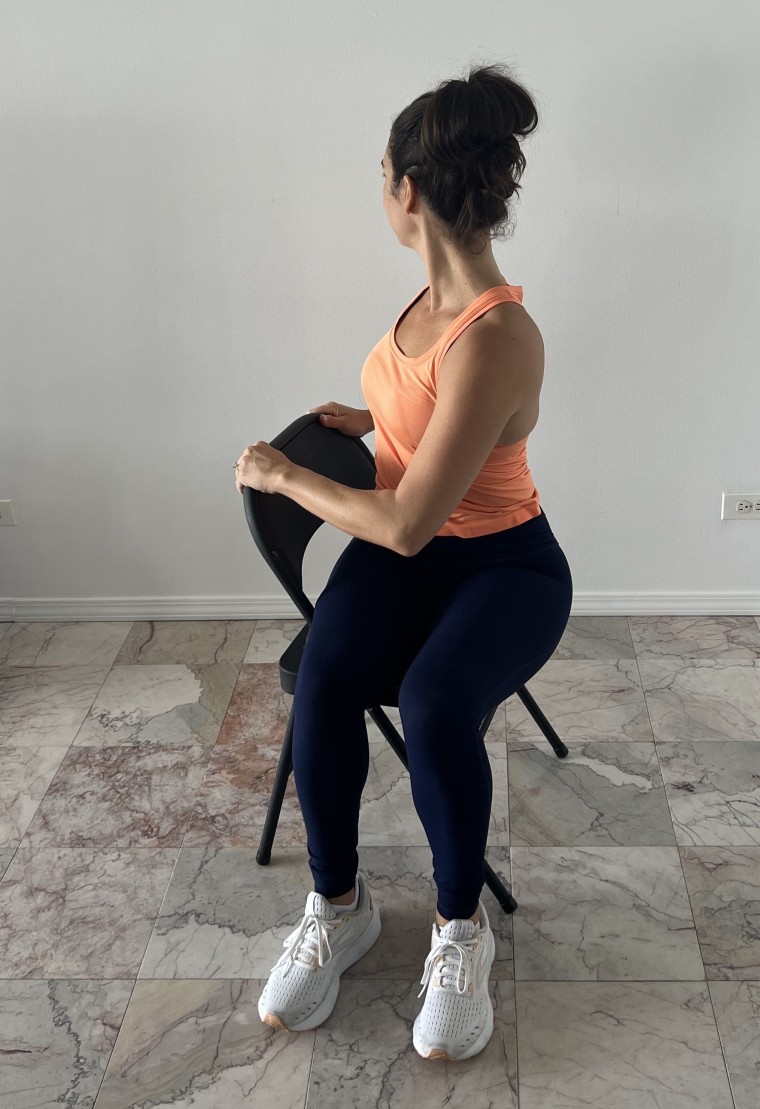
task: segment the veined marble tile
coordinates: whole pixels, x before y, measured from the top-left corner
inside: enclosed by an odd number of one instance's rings
[[[67,752],[69,747],[36,746],[0,747],[0,848],[10,848],[13,853],[24,835],[39,805]]]
[[[206,749],[191,744],[181,750],[168,746],[156,746],[149,749],[124,745],[104,748],[81,747],[69,749],[26,831],[26,840],[36,849],[44,847],[87,847],[114,848],[145,847],[180,847],[210,755]]]
[[[0,850],[0,880],[1,880],[7,869],[14,855],[17,848],[5,848]]]
[[[254,979],[215,981],[137,981],[97,1099],[97,1109],[125,1109],[129,1106],[193,1105],[199,1109],[236,1109],[243,1106],[276,1106],[280,1109],[302,1109],[306,1096],[315,1032],[278,1032],[261,1022],[256,1006],[265,982]]]
[[[278,662],[283,653],[300,632],[306,621],[300,617],[296,619],[257,619],[244,660],[245,664],[268,662]]]
[[[122,979],[135,978],[177,856],[177,848],[137,848],[111,851],[86,848],[45,848],[36,850],[23,840],[0,882],[0,978],[67,978]]]
[[[409,773],[385,739],[369,741],[370,764],[367,779],[363,791],[359,819],[359,843],[363,845],[382,846],[427,845],[427,839],[423,826],[414,806]]]
[[[254,620],[158,620],[154,621],[135,621],[115,660],[113,665],[144,664],[182,664],[194,670],[206,666],[227,663],[240,667],[256,625]]]
[[[660,740],[760,740],[760,660],[749,658],[722,659],[680,658],[669,657],[655,660],[641,659],[638,664],[655,739]]]
[[[372,718],[365,713],[371,760],[360,812],[360,842],[375,845],[410,844],[427,845],[427,837],[413,803],[409,774]],[[493,792],[489,827],[488,842],[496,847],[509,845],[509,797],[506,755],[506,719],[503,703],[497,708],[486,732],[485,743],[491,769]],[[383,710],[404,740],[405,738],[399,707],[384,705]]]
[[[508,755],[512,841],[515,845],[540,846],[626,845],[631,846],[671,845],[676,843],[654,742],[588,743],[570,740],[568,756],[560,760],[543,738],[510,745]]]
[[[242,665],[217,738],[217,746],[228,746],[247,743],[253,739],[265,741],[279,752],[283,742],[294,698],[281,688],[278,663],[258,663]]]
[[[760,982],[749,982],[709,981],[708,985],[726,1060],[736,1109],[756,1109],[758,1100],[758,1086],[760,1071]]]
[[[428,842],[426,832],[414,805],[409,772],[384,738],[369,742],[370,766],[362,797],[359,825],[359,843],[372,846],[413,845],[425,846]],[[489,759],[493,784],[493,791],[488,840],[492,845],[509,845],[509,822],[506,747],[504,741],[486,740],[485,744]]]
[[[753,616],[737,615],[703,616],[683,615],[664,615],[660,616],[629,616],[628,621],[636,654],[639,660],[657,658],[661,656],[678,656],[682,658],[729,659],[745,659],[760,658],[760,627]]]
[[[552,656],[552,660],[585,659],[633,659],[635,655],[627,618],[623,615],[610,616],[571,616],[559,644]]]
[[[13,621],[8,621],[6,622],[0,622],[0,638],[2,638],[9,630],[13,625]]]
[[[0,746],[68,746],[73,740],[108,674],[108,668],[94,669],[90,666],[73,666],[39,667],[0,665]]]
[[[437,1109],[442,1106],[498,1107],[502,1109],[517,1109],[517,1065],[514,1013],[514,982],[489,978],[489,991],[494,1011],[494,1030],[484,1050],[470,1059],[453,1062],[423,1059],[413,1047],[412,1030],[415,1017],[424,1005],[425,995],[419,998],[420,983],[410,985],[407,981],[348,979],[344,975],[335,1009],[326,1022],[317,1028],[306,1109],[365,1109],[414,1107],[418,1109]]]
[[[314,887],[305,849],[288,847],[274,852],[269,866],[256,864],[254,851],[231,848],[200,850],[183,846],[140,967],[139,977],[180,978],[262,977],[265,981],[283,949],[283,941],[302,920],[307,894]],[[359,868],[365,876],[381,916],[381,935],[374,947],[343,974],[342,981],[352,978],[421,981],[437,904],[430,849],[420,848],[359,847]],[[512,978],[512,916],[503,912],[486,884],[481,895],[496,942],[496,957],[491,972],[492,978]],[[490,865],[509,883],[509,849],[496,847],[485,852]]]
[[[195,805],[194,813],[183,842],[185,846],[255,846],[260,841],[283,743],[291,697],[280,690],[276,664],[257,664],[243,667]],[[372,719],[365,713],[365,725],[370,753],[370,766],[360,805],[359,843],[378,846],[405,845],[427,845],[427,838],[414,806],[408,773]],[[496,846],[508,844],[508,808],[503,709],[498,709],[485,736],[492,771],[493,789],[489,842]],[[275,846],[306,845],[306,833],[293,773],[288,782],[275,836]],[[385,710],[403,739],[403,731],[397,706]]]
[[[520,1109],[674,1109],[734,1109],[706,982],[516,982]]]
[[[651,741],[653,737],[636,659],[619,659],[608,661],[587,660],[549,661],[525,686],[562,740],[579,739],[593,741]],[[537,738],[549,744],[516,692],[505,701],[508,744]]]
[[[33,621],[13,623],[6,635],[0,637],[0,663],[15,667],[81,666],[100,671],[111,666],[132,626],[132,621]]]
[[[519,906],[514,915],[515,977],[520,980],[662,980],[699,980],[704,972],[677,847],[512,847],[513,892]]]
[[[267,813],[282,745],[281,737],[275,741],[251,740],[224,745],[217,743],[211,751],[205,775],[195,799],[193,811],[183,841],[183,847],[258,847]],[[275,834],[273,852],[294,845],[306,846],[306,833],[293,772],[288,780]]]
[[[74,740],[76,746],[149,745],[200,745],[208,748],[215,743],[238,676],[238,667],[231,662],[209,665],[113,665],[88,712]]]
[[[680,847],[680,851],[707,977],[711,980],[760,980],[760,847]]]
[[[6,981],[2,983],[0,999],[0,1103],[7,1109],[36,1106],[93,1106],[134,984],[133,980],[111,981],[74,980]]]
[[[670,742],[662,741],[656,745],[672,813],[677,842],[683,845],[760,845],[760,752],[756,743],[731,741]]]
[[[308,891],[314,889],[305,848],[275,848],[268,866],[258,865],[254,848],[193,848],[182,846],[160,910],[151,933],[138,977],[191,979],[268,977],[272,966],[282,953],[282,941],[301,921]]]

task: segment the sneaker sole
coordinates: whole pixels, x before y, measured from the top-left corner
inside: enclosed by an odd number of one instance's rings
[[[414,1041],[414,1046],[420,1056],[425,1059],[443,1059],[453,1063],[466,1060],[481,1052],[490,1040],[493,1030],[493,1007],[490,996],[487,991],[488,1009],[487,1020],[481,1033],[478,1037],[463,1054],[452,1056],[445,1049],[437,1048],[432,1048],[426,1051],[420,1049]],[[486,978],[490,975],[490,970],[495,958],[495,939],[492,943],[492,951],[490,956]]]
[[[380,936],[381,924],[378,906],[373,900],[373,909],[371,918],[365,930],[358,938],[356,943],[335,957],[335,972],[325,997],[315,1011],[302,1021],[294,1024],[287,1025],[278,1014],[270,1012],[262,1013],[259,1008],[259,1014],[263,1022],[279,1030],[292,1031],[306,1031],[319,1025],[331,1015],[337,1001],[341,975],[349,967],[360,960],[371,948]]]

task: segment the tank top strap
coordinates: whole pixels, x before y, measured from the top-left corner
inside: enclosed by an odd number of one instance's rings
[[[434,357],[435,371],[451,345],[475,319],[479,318],[495,305],[499,303],[510,302],[523,303],[523,286],[504,285],[495,287],[486,291],[471,304],[467,310],[454,321],[444,333],[439,344]]]

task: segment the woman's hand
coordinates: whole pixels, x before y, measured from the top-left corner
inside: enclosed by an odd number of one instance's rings
[[[278,492],[279,481],[291,464],[287,456],[264,441],[259,440],[254,444],[246,447],[239,459],[236,471],[236,486],[241,495],[245,486],[267,493]]]
[[[333,428],[348,436],[361,437],[374,430],[374,422],[369,410],[355,408],[333,402],[328,403],[308,409],[308,413],[320,413],[320,422],[325,426]]]

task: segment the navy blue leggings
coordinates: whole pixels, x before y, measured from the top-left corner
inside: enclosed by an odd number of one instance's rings
[[[569,564],[542,509],[542,514],[514,527],[479,537],[436,536],[412,558],[354,536],[342,551],[317,602],[294,691],[292,748],[295,784],[306,827],[309,864],[317,892],[334,898],[352,889],[358,866],[358,829],[360,802],[369,767],[368,736],[364,713],[392,683],[400,683],[399,710],[407,752],[412,798],[432,850],[438,912],[446,919],[474,916],[484,882],[484,861],[492,799],[492,768],[478,727],[489,710],[504,701],[543,667],[561,640],[570,615],[573,587]]]

